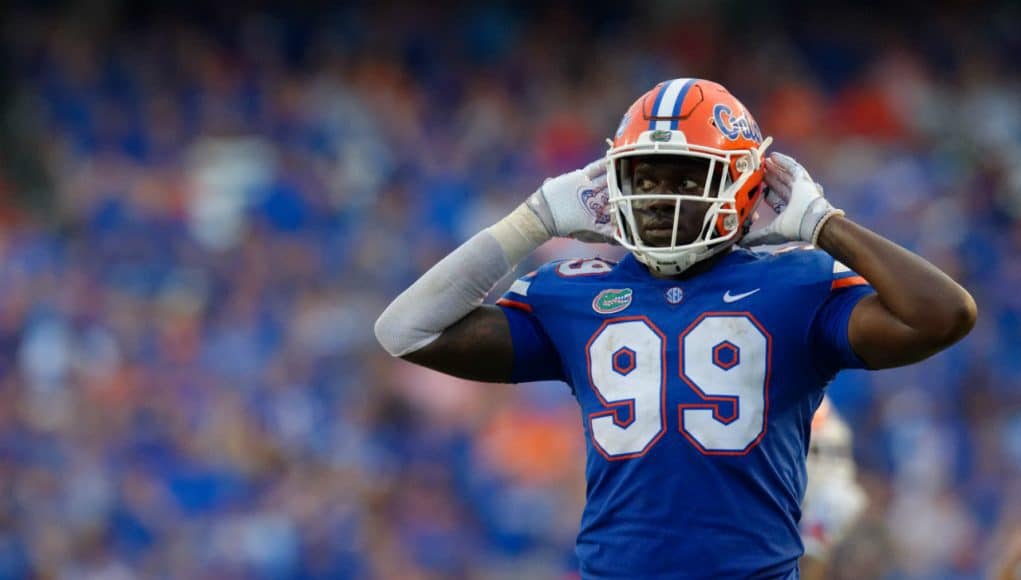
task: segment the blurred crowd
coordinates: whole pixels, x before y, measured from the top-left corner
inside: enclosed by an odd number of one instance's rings
[[[966,286],[980,305],[979,325],[964,342],[925,363],[893,371],[842,373],[829,394],[855,432],[855,453],[871,503],[861,524],[834,553],[834,578],[977,578],[985,574],[1021,520],[1021,81],[1018,4],[910,3],[875,14],[798,2],[479,3],[409,2],[237,11],[193,3],[141,8],[131,3],[25,4],[0,18],[5,69],[0,187],[0,578],[554,578],[574,575],[573,544],[584,496],[582,418],[563,384],[484,385],[455,380],[390,359],[373,340],[372,322],[389,300],[445,253],[519,203],[545,178],[594,160],[631,101],[660,80],[693,75],[720,81],[745,103],[778,149],[798,157],[849,216],[932,260]],[[547,244],[526,268],[555,257],[616,251],[564,241]]]

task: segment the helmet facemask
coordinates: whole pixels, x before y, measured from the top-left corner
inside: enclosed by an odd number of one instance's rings
[[[768,138],[756,149],[722,150],[686,143],[683,132],[650,131],[642,136],[637,144],[608,151],[607,156],[610,211],[614,221],[616,241],[635,255],[638,260],[657,273],[668,275],[680,274],[697,262],[718,254],[737,240],[743,227],[736,204],[736,195],[753,197],[761,183],[761,164],[764,152],[772,140]],[[632,191],[632,175],[639,157],[646,159],[656,155],[680,156],[704,162],[707,167],[701,192],[667,193],[645,193]],[[642,221],[635,212],[648,211],[649,205],[656,205],[661,218],[666,207],[673,209],[669,240],[662,238],[652,243],[642,237]],[[682,217],[693,211],[702,216],[701,226],[691,239],[684,240],[677,238],[682,225]]]

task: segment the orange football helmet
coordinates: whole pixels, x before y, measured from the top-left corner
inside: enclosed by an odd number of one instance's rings
[[[633,103],[624,116],[606,154],[610,210],[614,221],[616,241],[633,253],[637,259],[655,271],[664,274],[678,274],[697,262],[718,253],[731,245],[728,241],[737,240],[750,223],[763,191],[763,155],[773,138],[763,139],[758,125],[745,107],[720,84],[706,80],[681,78],[662,82]],[[707,160],[709,165],[705,186],[701,195],[649,194],[631,194],[632,157],[654,155],[680,155]],[[632,202],[666,200],[674,203],[674,231],[669,246],[647,245],[638,234]],[[691,242],[677,243],[677,229],[681,203],[709,204],[700,234]]]

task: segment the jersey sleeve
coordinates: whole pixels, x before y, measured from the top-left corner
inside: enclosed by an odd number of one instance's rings
[[[566,381],[559,354],[542,325],[535,311],[535,294],[529,295],[529,291],[537,276],[536,271],[515,281],[510,288],[496,303],[504,312],[511,330],[514,354],[511,382],[516,383],[546,380],[555,380]]]
[[[851,313],[860,300],[875,291],[871,285],[862,277],[838,261],[833,260],[832,275],[826,282],[830,288],[822,303],[816,312],[811,324],[809,336],[818,365],[825,375],[831,375],[842,369],[857,368],[866,368],[865,364],[852,348],[848,336],[848,329]]]

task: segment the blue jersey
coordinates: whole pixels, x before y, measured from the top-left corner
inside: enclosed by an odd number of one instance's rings
[[[587,499],[576,547],[583,578],[797,578],[797,561],[803,550],[798,528],[811,419],[826,385],[839,369],[864,366],[848,344],[847,325],[851,310],[871,290],[866,281],[822,251],[805,248],[768,255],[737,249],[724,256],[708,271],[684,280],[656,279],[630,254],[618,264],[598,259],[553,262],[516,281],[500,301],[512,329],[514,352],[513,382],[560,379],[569,384],[580,406],[587,444]]]

